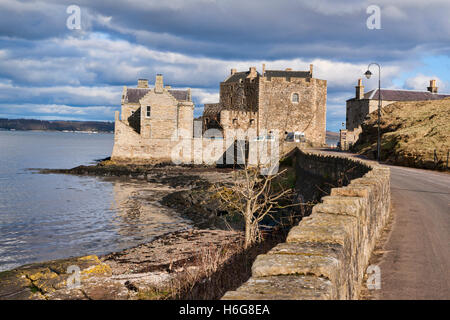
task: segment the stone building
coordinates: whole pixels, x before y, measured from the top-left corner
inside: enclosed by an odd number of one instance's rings
[[[284,139],[288,132],[300,132],[304,135],[306,140],[315,145],[321,145],[325,144],[326,124],[326,109],[327,81],[313,78],[313,65],[310,65],[310,71],[294,71],[290,68],[283,70],[266,70],[263,64],[262,73],[257,72],[256,67],[250,67],[248,71],[238,72],[232,68],[230,74],[220,85],[220,98],[218,103],[205,104],[204,112],[202,117],[204,130],[215,128],[222,130],[225,137],[227,131],[237,129],[254,129],[258,136],[264,132],[269,133],[276,130],[280,135],[279,139]]]
[[[346,101],[346,130],[340,130],[340,144],[342,149],[347,149],[357,141],[362,130],[361,126],[367,115],[377,110],[378,108],[378,101],[380,93],[378,89],[372,90],[364,94],[364,87],[361,79],[358,79],[358,85],[355,87],[356,91],[355,97]],[[430,85],[426,90],[422,91],[391,89],[381,89],[382,108],[390,104],[401,101],[413,101],[436,100],[442,99],[450,96],[449,94],[438,94],[438,88],[436,85],[436,80],[430,80]]]
[[[191,98],[190,90],[172,90],[170,86],[163,86],[163,75],[157,74],[154,88],[149,88],[147,79],[139,79],[137,88],[123,87],[121,114],[117,111],[115,115],[115,137],[113,150],[111,158],[116,160],[127,159],[146,159],[171,160],[171,149],[179,142],[177,138],[191,140],[193,135],[193,113],[194,105]]]
[[[301,132],[307,140],[316,145],[325,144],[326,120],[326,81],[313,78],[313,65],[309,71],[277,70],[265,70],[264,65],[262,74],[258,73],[255,67],[251,67],[248,72],[238,72],[232,68],[231,75],[220,84],[220,102],[213,104],[205,104],[204,112],[198,126],[194,124],[193,112],[194,108],[190,90],[174,90],[169,86],[163,86],[163,75],[157,75],[154,88],[150,88],[146,79],[139,79],[136,88],[123,88],[121,112],[115,113],[115,139],[111,159],[116,160],[147,160],[192,162],[197,164],[218,161],[235,142],[231,134],[227,137],[227,132],[234,132],[238,129],[254,129],[255,135],[278,133],[283,140],[288,132]],[[212,139],[204,133],[214,127],[223,139]]]

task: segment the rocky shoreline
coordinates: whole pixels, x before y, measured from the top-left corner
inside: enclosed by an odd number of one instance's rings
[[[218,203],[218,199],[214,199],[211,187],[214,183],[231,181],[231,170],[206,167],[169,166],[164,164],[120,164],[105,160],[93,166],[81,166],[71,169],[41,170],[40,173],[53,173],[132,178],[163,185],[169,189],[159,203],[176,211],[183,217],[192,221],[192,229],[174,232],[156,238],[151,241],[128,249],[99,256],[92,255],[31,264],[0,273],[0,299],[146,299],[217,299],[227,290],[237,287],[250,276],[251,263],[257,254],[267,251],[284,238],[282,233],[269,236],[264,243],[249,249],[244,252],[242,248],[243,235],[241,222],[237,216],[227,220],[222,217],[227,214]],[[79,270],[80,285],[74,288],[67,287],[74,275],[67,271],[70,266],[76,266]]]

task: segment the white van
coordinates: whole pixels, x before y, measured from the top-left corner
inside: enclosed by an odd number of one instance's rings
[[[305,134],[302,132],[296,131],[294,132],[288,132],[286,135],[285,141],[292,142],[304,142],[305,140]]]

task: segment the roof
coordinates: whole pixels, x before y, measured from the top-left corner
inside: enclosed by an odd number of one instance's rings
[[[311,76],[310,72],[308,71],[296,71],[276,70],[266,70],[264,76],[269,78],[274,77],[296,78],[310,78]],[[243,80],[249,75],[250,71],[246,71],[248,72],[237,72],[227,78],[224,82],[228,83],[231,82],[237,82],[242,79]],[[261,74],[257,72],[258,76]]]
[[[188,90],[168,90],[171,95],[174,96],[175,99],[179,101],[189,101],[189,94]]]
[[[204,107],[203,116],[213,116],[218,114],[223,108],[222,104],[218,103],[213,103],[215,104],[204,104]]]
[[[145,88],[127,88],[127,91],[125,99],[128,103],[138,103],[140,99],[144,97],[144,96],[153,89]]]
[[[450,96],[450,94],[438,94],[427,91],[400,90],[398,89],[390,90],[392,89],[381,89],[381,99],[389,101],[412,101],[435,100],[439,100]],[[379,90],[375,89],[368,92],[364,94],[364,99],[374,100],[378,100],[379,96]]]
[[[266,70],[265,72],[265,76],[269,78],[272,77],[278,77],[297,78],[307,78],[311,77],[311,75],[309,71],[296,71],[270,70]]]
[[[148,88],[127,88],[127,93],[125,99],[128,103],[139,103],[140,98],[141,99],[149,92],[154,89]],[[178,101],[188,101],[189,99],[189,95],[188,90],[168,90],[169,93]]]
[[[231,82],[237,82],[242,79],[243,80],[249,75],[250,71],[246,71],[248,72],[237,72],[232,75],[229,76],[224,82],[228,83]],[[259,76],[260,75],[257,71],[257,75]]]

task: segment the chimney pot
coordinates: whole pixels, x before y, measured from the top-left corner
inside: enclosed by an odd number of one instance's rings
[[[232,68],[231,71],[231,75],[234,75],[236,73],[236,69],[234,68]]]

